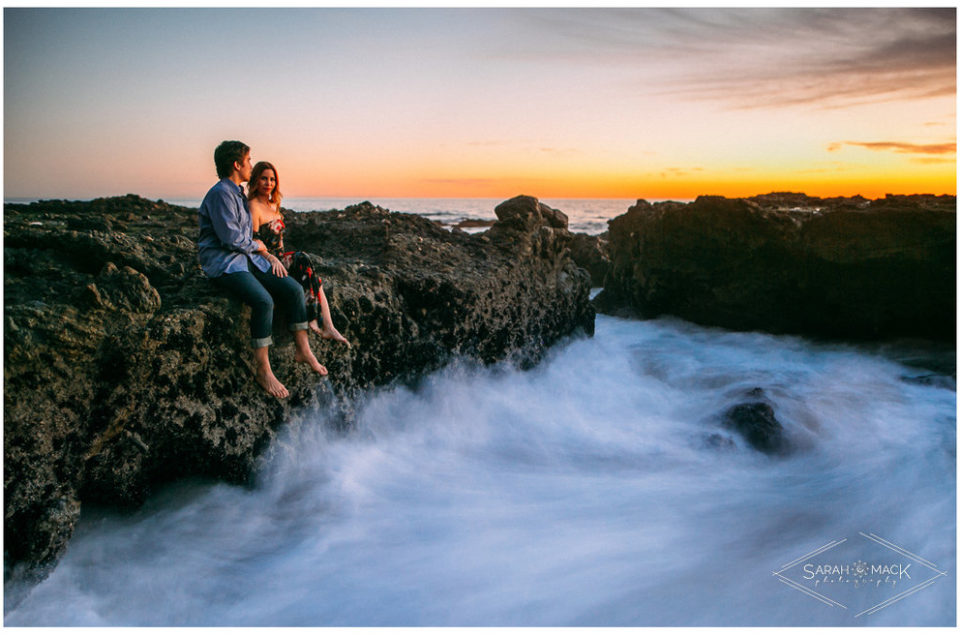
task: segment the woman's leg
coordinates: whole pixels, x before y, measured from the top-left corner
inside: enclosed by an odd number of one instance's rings
[[[314,371],[323,376],[328,374],[326,367],[317,360],[310,347],[307,332],[305,329],[294,331],[296,346],[295,360],[308,364]]]
[[[351,346],[349,341],[334,327],[330,312],[328,301],[325,294],[323,286],[321,284],[318,295],[320,308],[323,324],[323,328],[317,332],[322,338],[329,339],[346,344],[349,348]]]
[[[289,258],[290,265],[287,269],[293,277],[299,281],[304,291],[308,324],[309,329],[318,335],[323,336],[323,332],[318,323],[321,317],[320,296],[322,292],[322,281],[319,275],[315,272],[311,258],[303,252],[289,252],[285,255]]]
[[[315,302],[311,302],[308,297],[307,307],[307,311],[309,323],[309,329],[316,334],[322,336],[322,332],[319,324],[320,312],[319,301],[315,299]]]

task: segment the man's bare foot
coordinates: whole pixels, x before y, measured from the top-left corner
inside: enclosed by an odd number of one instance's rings
[[[289,392],[285,387],[273,374],[269,368],[265,369],[259,366],[255,373],[256,380],[269,394],[277,398],[284,398],[288,396]]]
[[[343,336],[341,335],[339,331],[332,327],[329,328],[325,327],[318,332],[318,333],[322,339],[329,339],[346,344],[349,348],[351,346],[350,342]]]
[[[305,351],[298,349],[295,354],[295,360],[299,362],[303,362],[309,365],[317,373],[322,376],[326,376],[328,373],[327,369],[318,361],[312,351],[308,347]]]

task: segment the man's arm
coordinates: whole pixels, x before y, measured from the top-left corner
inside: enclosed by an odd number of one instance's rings
[[[215,193],[210,202],[208,211],[212,226],[218,238],[225,247],[234,251],[250,254],[266,250],[263,243],[244,233],[241,229],[239,216],[240,212],[237,207],[236,199],[223,190]]]

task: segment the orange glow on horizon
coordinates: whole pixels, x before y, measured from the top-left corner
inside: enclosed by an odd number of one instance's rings
[[[811,196],[827,197],[860,195],[872,199],[881,198],[887,194],[956,194],[956,163],[934,172],[912,173],[865,172],[845,175],[839,174],[816,179],[788,173],[746,177],[742,174],[708,175],[684,179],[594,175],[579,177],[493,177],[438,180],[385,178],[361,184],[341,182],[335,187],[330,187],[337,182],[308,180],[296,181],[287,179],[287,191],[299,197],[465,198],[495,198],[506,199],[521,193],[541,198],[626,199],[692,199],[702,195],[719,195],[731,198],[752,196],[777,191],[802,192]]]
[[[739,198],[783,190],[823,197],[860,195],[874,200],[889,194],[956,194],[956,159],[949,151],[933,158],[856,149],[830,153],[822,146],[806,149],[804,153],[778,155],[763,148],[737,147],[727,156],[713,149],[702,149],[693,157],[667,147],[661,156],[638,156],[626,167],[621,153],[592,148],[565,156],[541,155],[523,148],[450,156],[440,147],[425,144],[416,155],[384,148],[375,155],[342,156],[335,162],[291,151],[276,159],[287,196],[308,197],[458,198],[509,198],[523,192],[540,198],[689,199],[708,194]]]

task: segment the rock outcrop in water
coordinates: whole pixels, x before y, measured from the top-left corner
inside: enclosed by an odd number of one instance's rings
[[[570,236],[564,215],[529,197],[518,197],[497,207],[498,223],[481,235],[450,232],[422,217],[393,213],[365,202],[341,211],[287,214],[288,244],[316,256],[320,275],[333,286],[328,293],[335,322],[354,347],[314,339],[314,350],[331,374],[323,381],[293,360],[293,341],[278,318],[271,353],[274,371],[292,394],[282,402],[268,396],[252,381],[247,308],[203,279],[196,262],[196,210],[130,196],[86,202],[49,201],[5,207],[4,344],[5,576],[15,567],[53,564],[65,547],[84,502],[137,506],[157,484],[196,475],[241,482],[249,478],[279,428],[296,411],[314,407],[337,413],[340,422],[349,422],[351,398],[365,388],[414,379],[461,355],[487,363],[508,359],[525,366],[536,362],[551,343],[579,330],[592,334],[594,311],[588,300],[589,275],[569,259]]]
[[[768,455],[786,455],[792,450],[786,438],[783,425],[778,421],[773,406],[767,398],[762,388],[757,387],[746,393],[743,401],[728,408],[721,416],[721,425],[739,433],[750,446]]]
[[[598,236],[581,233],[574,233],[571,251],[571,256],[576,263],[591,274],[591,283],[593,287],[602,287],[610,268],[610,261],[608,249],[608,232],[604,233]]]
[[[702,324],[728,328],[858,339],[872,339],[907,336],[954,341],[956,318],[956,198],[952,196],[891,196],[871,202],[861,197],[824,199],[791,193],[776,193],[743,200],[704,195],[691,204],[671,202],[651,204],[643,200],[609,223],[610,271],[605,280],[605,290],[595,301],[600,311],[634,313],[647,318],[667,313]]]

